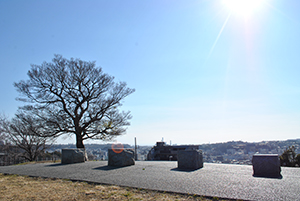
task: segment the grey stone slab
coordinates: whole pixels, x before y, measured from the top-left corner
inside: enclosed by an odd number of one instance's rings
[[[253,200],[299,200],[300,190],[300,168],[296,168],[282,167],[282,179],[258,177],[252,177],[252,165],[238,165],[218,164],[204,163],[204,168],[193,171],[186,171],[178,170],[176,161],[170,161],[166,162],[158,161],[136,161],[134,166],[128,166],[120,168],[107,166],[107,161],[90,161],[90,162],[71,164],[66,165],[58,164],[32,164],[17,166],[4,166],[0,167],[0,172],[4,173],[35,176],[57,178],[61,178],[84,181],[140,188],[173,192],[196,194],[206,196],[236,199]]]
[[[203,160],[202,151],[200,150],[181,150],[179,151],[178,152],[178,168],[184,170],[195,170],[203,167]]]
[[[82,163],[86,161],[87,157],[87,155],[85,149],[62,149],[62,158],[61,160],[62,164],[67,164],[78,163]]]
[[[264,177],[269,177],[280,178],[281,176],[280,172],[281,174],[280,160],[278,154],[254,154],[252,159],[253,171],[253,176]]]
[[[135,164],[134,156],[134,152],[133,149],[108,149],[108,166],[121,167],[133,165]]]

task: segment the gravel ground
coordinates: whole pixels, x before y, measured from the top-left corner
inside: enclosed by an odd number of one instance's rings
[[[300,200],[300,168],[282,168],[282,179],[255,177],[252,176],[252,166],[242,165],[215,164],[205,163],[203,168],[195,171],[181,171],[177,169],[177,162],[147,161],[136,161],[136,165],[120,168],[107,167],[107,161],[93,161],[84,163],[64,165],[60,164],[33,164],[14,166],[4,166],[0,167],[0,172],[3,173],[45,177],[58,178],[94,182],[104,184],[110,184],[155,190],[195,194],[206,196],[225,198],[251,200]]]

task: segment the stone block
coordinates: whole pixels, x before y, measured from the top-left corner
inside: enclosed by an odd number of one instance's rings
[[[195,170],[203,167],[203,160],[202,151],[200,150],[179,150],[177,155],[178,159],[178,169],[189,170]]]
[[[108,166],[121,167],[133,165],[135,165],[134,154],[134,150],[132,149],[108,149]]]
[[[87,159],[87,154],[85,150],[86,149],[62,149],[62,156],[61,163],[64,164],[82,163],[86,161]]]
[[[268,177],[272,177],[277,178],[281,177],[281,173],[280,160],[278,154],[254,154],[252,159],[253,171],[253,176]]]

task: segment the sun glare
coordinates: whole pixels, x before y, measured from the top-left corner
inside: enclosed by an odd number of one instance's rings
[[[223,0],[223,2],[233,14],[243,15],[244,16],[248,16],[252,14],[262,6],[264,0]]]

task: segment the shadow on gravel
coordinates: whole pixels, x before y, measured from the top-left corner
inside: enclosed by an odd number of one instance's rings
[[[171,171],[175,171],[184,172],[192,172],[197,171],[201,169],[202,169],[202,168],[194,170],[183,169],[179,169],[178,167],[176,168],[171,169]]]
[[[108,171],[122,168],[126,167],[128,166],[120,167],[106,166],[100,166],[102,167],[92,168],[95,170],[101,170]]]
[[[281,174],[279,177],[269,176],[260,176],[252,175],[253,177],[258,178],[262,178],[275,179],[282,179],[283,177]]]
[[[46,165],[46,167],[52,167],[61,166],[70,165],[68,164],[56,163],[54,164]]]

